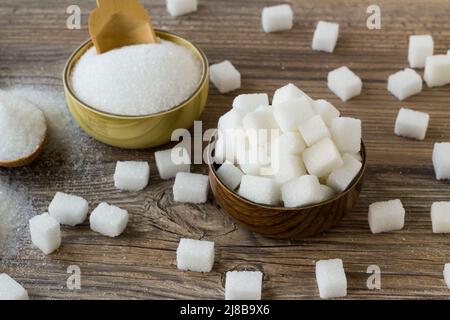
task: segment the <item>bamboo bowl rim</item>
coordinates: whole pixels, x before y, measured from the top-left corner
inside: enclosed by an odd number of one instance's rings
[[[239,200],[246,203],[246,204],[256,206],[265,209],[269,210],[284,211],[295,213],[295,211],[312,209],[324,206],[328,204],[332,203],[345,196],[358,184],[363,177],[366,169],[367,163],[367,155],[365,145],[361,138],[361,146],[362,166],[356,177],[352,181],[348,187],[342,192],[338,193],[332,198],[322,202],[306,206],[298,207],[294,207],[272,206],[264,204],[257,203],[244,198],[234,191],[229,189],[220,179],[217,175],[212,156],[212,143],[215,137],[214,135],[209,141],[208,160],[208,164],[210,172],[212,173],[217,183],[229,194],[235,197]]]
[[[63,83],[64,87],[75,101],[84,108],[102,116],[106,116],[111,118],[128,120],[132,119],[134,120],[145,119],[162,116],[176,111],[188,104],[202,91],[205,81],[209,81],[208,77],[209,71],[209,65],[208,60],[204,52],[199,47],[188,40],[171,32],[158,29],[155,30],[156,35],[176,39],[187,44],[185,47],[189,49],[198,56],[202,67],[202,72],[200,80],[196,89],[189,97],[177,105],[167,110],[156,113],[141,115],[123,115],[102,111],[84,102],[79,98],[78,98],[73,89],[70,76],[76,63],[79,59],[78,55],[84,50],[83,54],[94,45],[91,39],[84,41],[71,55],[65,65],[63,73]],[[174,42],[171,39],[166,41]]]

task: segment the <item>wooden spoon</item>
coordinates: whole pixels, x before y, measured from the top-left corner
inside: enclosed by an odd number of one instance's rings
[[[41,141],[31,153],[20,158],[12,160],[5,160],[7,161],[0,160],[0,167],[12,168],[21,167],[31,164],[39,155],[42,151],[47,139],[47,132],[48,130],[47,126],[47,122],[45,122],[46,128],[45,126],[45,131],[41,140]]]
[[[157,38],[153,29],[150,17],[144,7],[136,0],[97,0],[98,8],[92,11],[89,18],[89,32],[98,54],[106,52],[113,49],[129,45],[141,44],[158,43]]]

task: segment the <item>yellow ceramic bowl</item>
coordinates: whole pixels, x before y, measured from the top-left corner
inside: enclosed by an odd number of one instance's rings
[[[178,128],[188,128],[192,126],[193,122],[199,118],[207,102],[209,82],[209,65],[206,57],[200,49],[188,41],[178,36],[165,31],[155,30],[159,38],[179,44],[189,49],[198,57],[202,64],[202,74],[200,84],[194,93],[186,100],[179,105],[167,111],[149,115],[139,116],[128,116],[106,113],[86,104],[76,97],[71,84],[71,73],[77,62],[84,53],[93,46],[91,39],[86,42],[73,53],[65,67],[63,78],[67,102],[71,113],[76,122],[92,137],[106,144],[123,148],[137,149],[154,147],[169,142],[173,131]]]

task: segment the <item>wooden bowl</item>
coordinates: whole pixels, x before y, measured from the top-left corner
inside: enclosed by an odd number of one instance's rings
[[[284,239],[300,239],[310,237],[321,233],[334,226],[343,218],[347,211],[351,210],[357,202],[362,188],[364,175],[366,167],[366,151],[363,141],[361,145],[362,167],[360,171],[350,185],[344,192],[337,194],[331,199],[321,203],[304,207],[296,208],[290,208],[270,206],[252,202],[240,196],[234,191],[231,190],[221,182],[216,173],[219,165],[213,163],[212,153],[209,151],[209,179],[213,195],[220,206],[240,225],[266,237]]]

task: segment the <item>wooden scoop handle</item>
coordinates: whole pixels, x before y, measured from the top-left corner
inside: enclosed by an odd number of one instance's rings
[[[146,10],[137,0],[97,0],[98,8],[92,11],[89,18],[89,31],[93,42],[99,54],[117,48],[128,45],[152,43],[157,43],[157,39],[151,23],[151,19]]]

